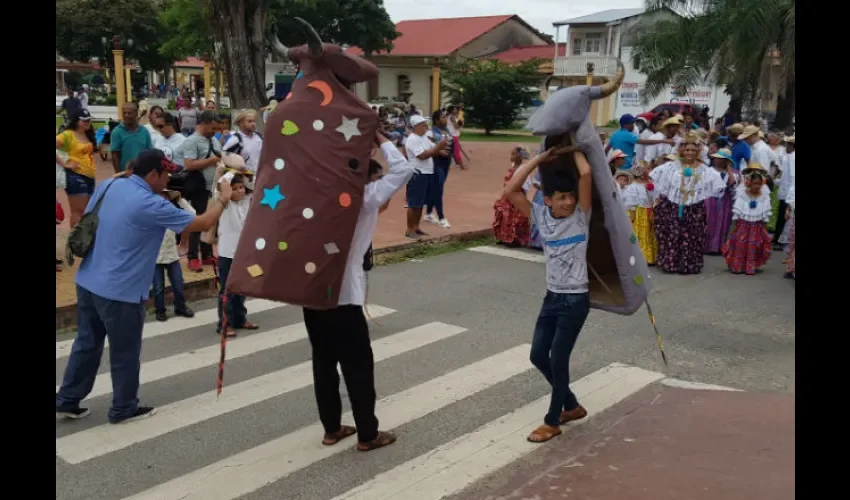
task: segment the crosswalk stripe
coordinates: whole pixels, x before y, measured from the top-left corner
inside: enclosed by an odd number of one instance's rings
[[[549,406],[549,397],[547,396],[493,421],[471,432],[377,476],[332,500],[380,500],[385,499],[432,500],[455,494],[489,474],[538,449],[542,445],[527,442],[526,435],[540,423]],[[578,398],[588,410],[588,417],[601,413],[652,383],[664,378],[663,374],[615,363],[578,380],[571,385]]]
[[[225,387],[218,400],[214,390],[158,408],[156,416],[127,425],[115,425],[105,424],[56,439],[56,454],[66,462],[76,464],[191,425],[312,385],[312,363],[309,361]],[[464,328],[437,322],[433,322],[376,340],[372,344],[374,359],[378,362],[464,332]]]
[[[202,368],[217,364],[221,346],[217,343],[207,347],[144,363],[141,368],[140,377],[140,383],[145,384]],[[295,324],[240,338],[229,340],[227,344],[227,359],[231,360],[308,338],[304,322]],[[112,382],[110,372],[99,374],[91,392],[87,397],[92,398],[112,393]],[[377,318],[393,314],[395,310],[376,305],[369,305],[370,317]],[[56,386],[57,393],[60,386]]]
[[[322,446],[319,441],[324,429],[318,425],[312,425],[235,455],[127,498],[125,500],[197,499],[210,500],[230,500],[255,491],[298,470],[343,451],[350,450],[348,446]],[[475,394],[530,369],[527,355],[531,345],[524,344],[380,400],[376,406],[383,427],[395,428]],[[342,417],[346,421],[351,421],[351,415],[349,411]]]
[[[172,317],[166,322],[149,322],[144,325],[143,338],[147,339],[217,322],[217,309],[213,308],[198,312],[193,318]],[[285,304],[263,299],[246,300],[246,307],[250,313],[257,313],[286,306]],[[56,342],[56,360],[70,355],[71,350],[74,339]],[[105,343],[108,347],[108,338]],[[72,335],[76,336],[76,332]]]
[[[495,246],[479,246],[470,248],[467,250],[476,252],[528,261],[532,262],[545,263],[545,257],[540,253],[535,253],[530,251],[526,251],[499,247]]]

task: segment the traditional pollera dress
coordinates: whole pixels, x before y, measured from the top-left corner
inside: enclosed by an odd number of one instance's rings
[[[734,203],[737,178],[734,184],[729,185],[727,177],[728,173],[725,171],[718,173],[726,185],[725,189],[716,195],[707,197],[705,202],[706,210],[706,242],[704,252],[707,254],[720,254],[730,229],[732,220],[732,207]]]
[[[536,187],[536,192],[532,200],[532,204],[544,206],[543,192],[542,194],[539,170],[535,172],[533,179],[530,175],[526,180],[522,188],[527,192],[533,187]],[[530,239],[529,237],[528,247],[539,250],[543,250],[542,242],[539,230],[535,224],[531,221],[530,226]]]
[[[657,257],[657,243],[653,219],[653,208],[655,201],[654,186],[652,182],[644,182],[636,180],[625,187],[622,192],[623,202],[631,220],[634,232],[648,265],[654,265]]]
[[[494,203],[494,214],[493,227],[496,238],[501,243],[512,246],[527,246],[529,242],[530,233],[529,222],[529,218],[523,215],[504,195]],[[504,182],[505,186],[510,181],[519,165],[512,165],[505,177]]]
[[[791,208],[791,217],[789,221],[790,231],[788,252],[786,262],[786,277],[796,279],[795,262],[796,250],[795,237],[796,215],[795,188],[795,178],[786,198],[786,202]]]
[[[771,191],[765,184],[757,196],[748,192],[745,185],[741,182],[736,189],[733,210],[733,216],[734,228],[722,250],[723,255],[731,271],[737,274],[744,273],[750,275],[754,275],[757,269],[764,265],[769,259],[772,248],[772,239],[768,233],[767,225],[771,218],[772,211],[771,196]]]
[[[669,273],[694,274],[701,272],[704,262],[703,254],[706,237],[706,218],[705,201],[706,197],[717,195],[725,189],[726,184],[717,171],[697,161],[691,166],[686,166],[677,160],[653,170],[649,175],[654,183],[658,199],[654,212],[654,225],[658,247],[657,264],[661,266],[662,270]]]

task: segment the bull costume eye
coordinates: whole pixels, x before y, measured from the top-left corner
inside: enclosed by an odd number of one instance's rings
[[[358,159],[354,158],[350,159],[349,158],[348,165],[350,169],[355,170],[359,167],[359,163]]]

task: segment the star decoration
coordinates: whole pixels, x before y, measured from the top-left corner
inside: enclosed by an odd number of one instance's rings
[[[262,201],[259,204],[268,206],[274,210],[277,206],[279,202],[285,200],[286,198],[280,191],[280,185],[276,185],[272,188],[263,188],[264,194]]]
[[[343,116],[342,120],[342,124],[334,130],[344,135],[346,142],[350,141],[351,137],[356,136],[362,135],[358,128],[359,118],[349,119]]]

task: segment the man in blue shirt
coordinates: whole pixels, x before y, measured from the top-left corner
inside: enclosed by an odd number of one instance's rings
[[[109,355],[114,398],[108,414],[110,423],[120,423],[153,415],[156,408],[139,406],[138,399],[141,342],[145,316],[145,305],[153,278],[156,260],[166,229],[179,233],[207,230],[217,221],[230,197],[230,189],[226,182],[220,187],[221,195],[206,213],[197,217],[174,206],[160,194],[168,183],[170,173],[178,168],[159,150],[146,150],[139,154],[124,176],[106,181],[98,186],[85,211],[91,212],[99,199],[103,200],[98,212],[99,221],[93,247],[83,259],[76,276],[78,330],[60,389],[56,396],[56,415],[74,419],[84,418],[90,411],[78,405],[92,390],[107,337],[110,344]]]
[[[732,154],[733,168],[737,171],[742,169],[742,159],[746,164],[750,164],[752,152],[751,148],[747,142],[738,139],[738,136],[743,133],[744,129],[743,124],[737,123],[728,127],[727,132],[728,140]]]
[[[663,143],[673,144],[673,140],[662,140],[640,139],[634,132],[634,125],[636,118],[630,114],[623,114],[619,121],[621,128],[610,137],[609,142],[609,149],[617,149],[623,152],[626,156],[626,160],[623,169],[627,170],[631,169],[635,153],[635,144],[648,145],[653,145]]]

